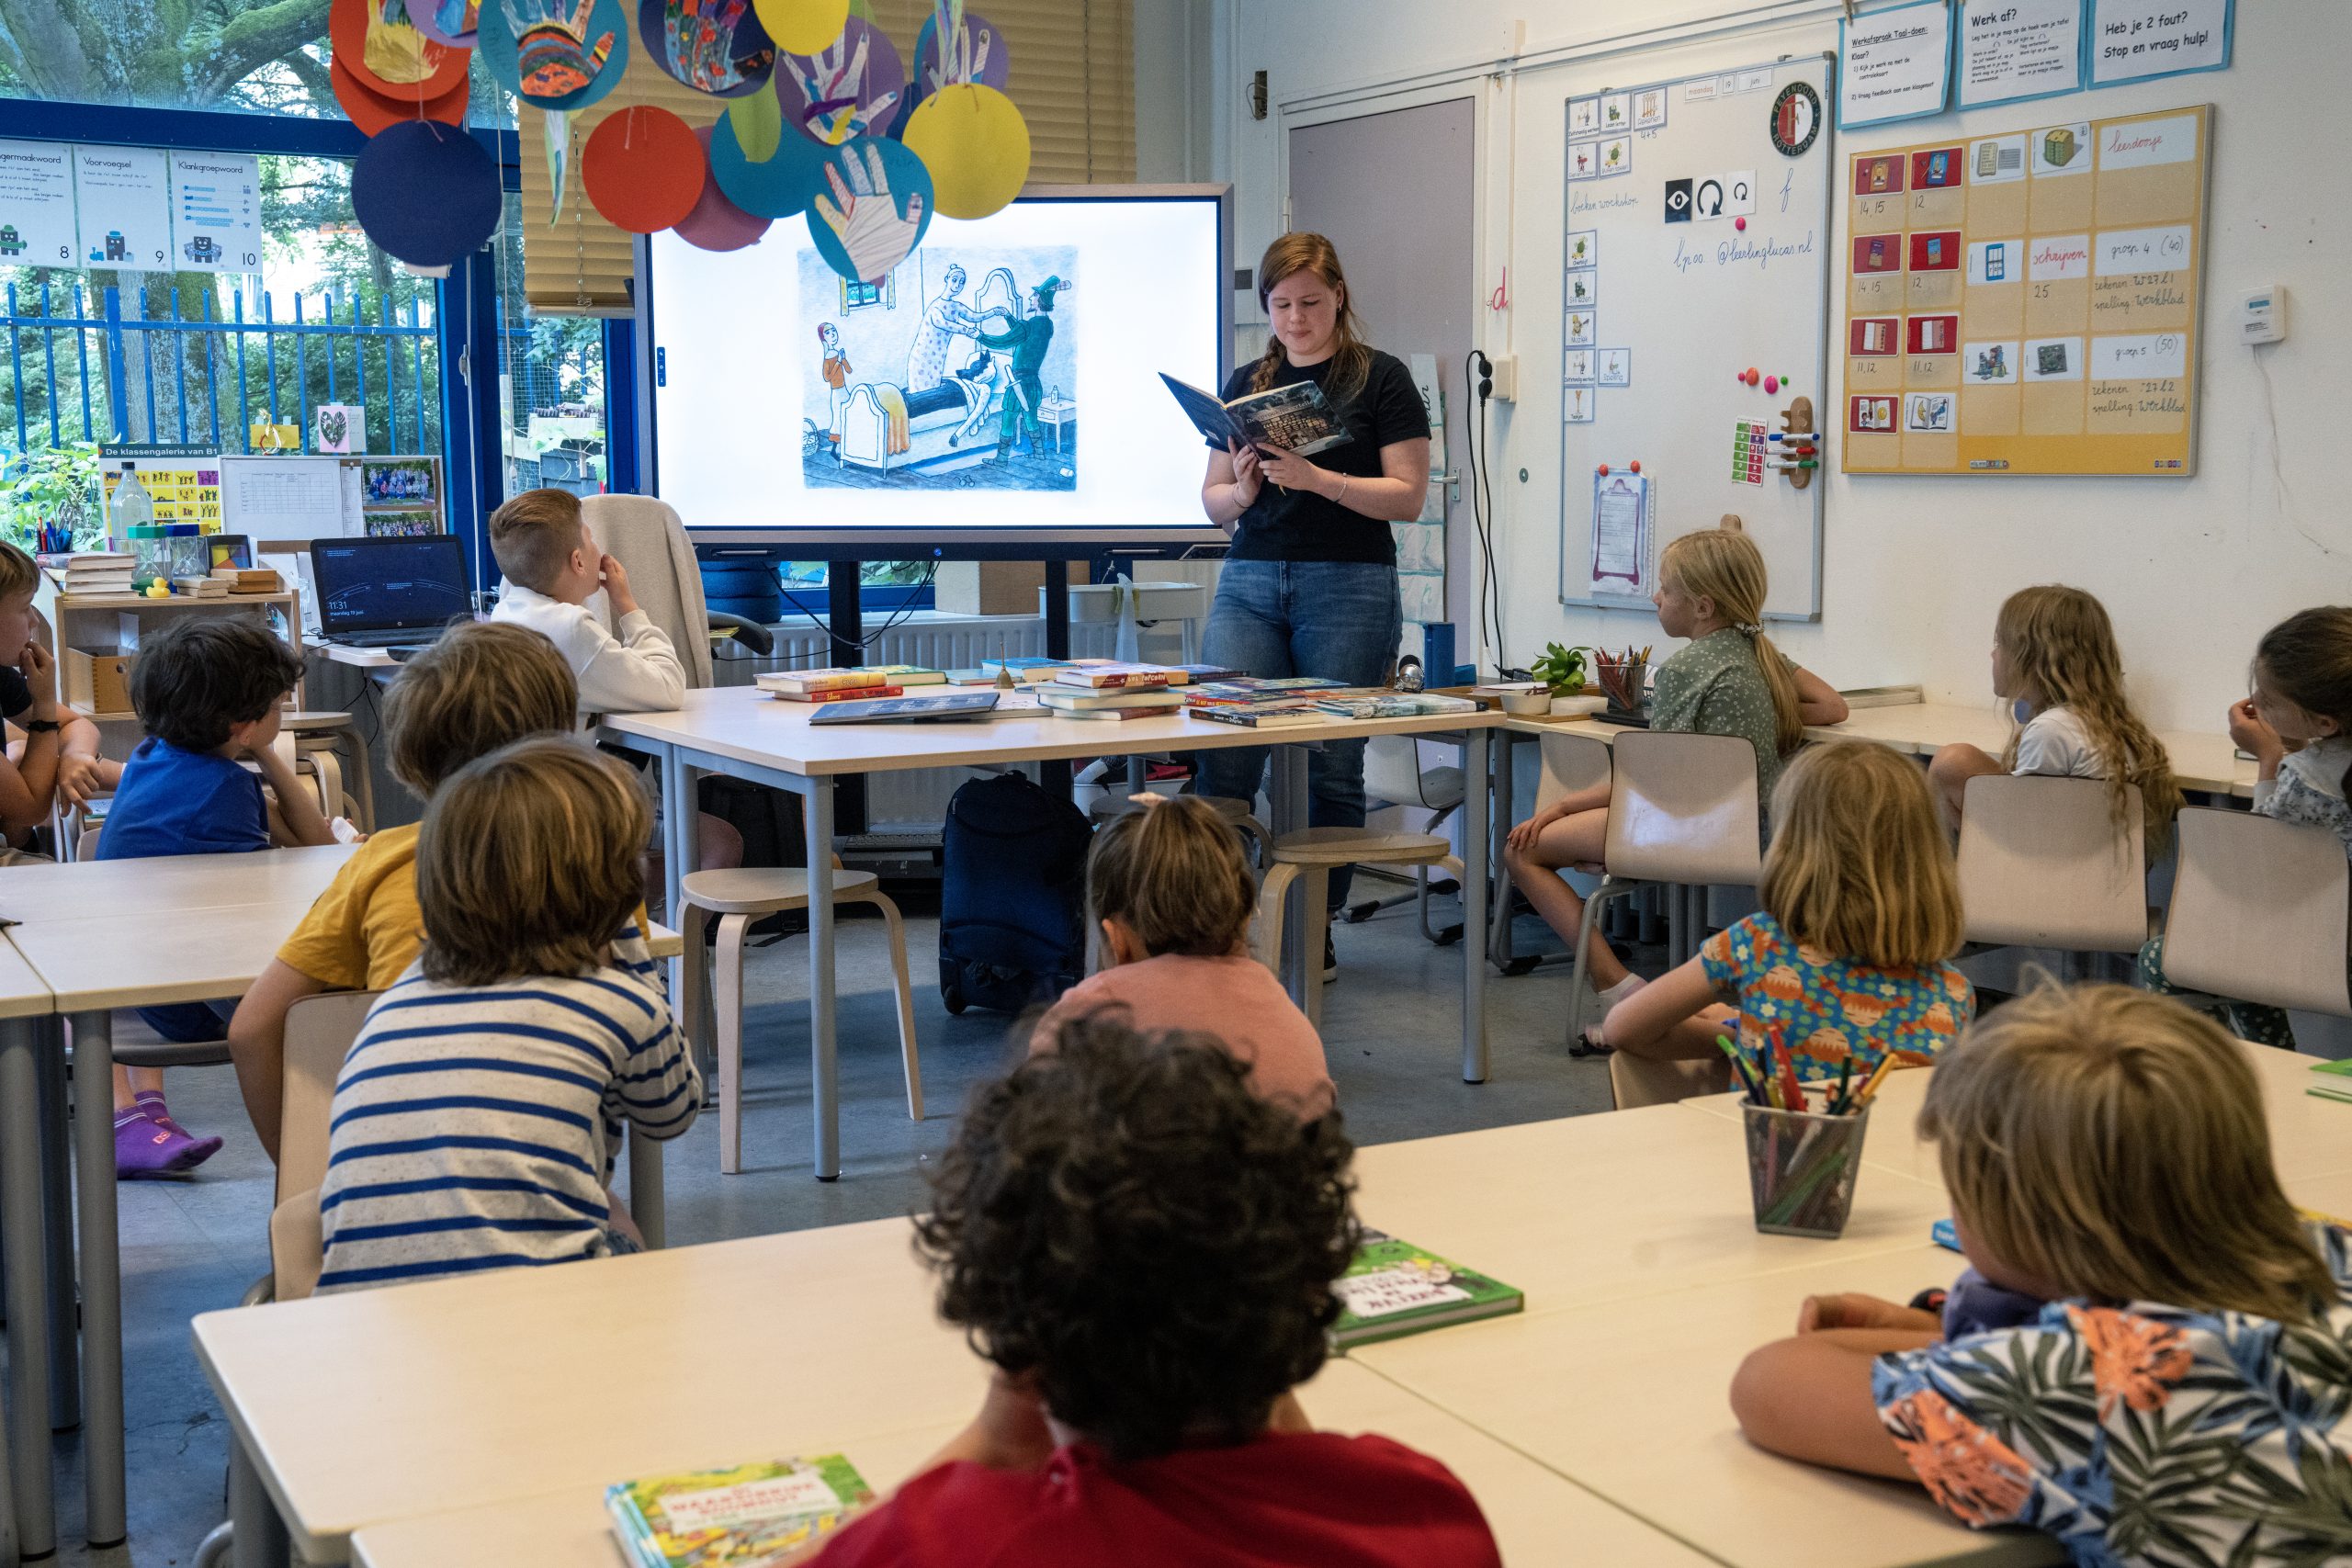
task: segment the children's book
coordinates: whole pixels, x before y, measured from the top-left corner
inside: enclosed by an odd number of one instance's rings
[[[1314,705],[1320,710],[1339,716],[1357,719],[1415,716],[1476,711],[1480,705],[1469,699],[1426,693],[1367,692],[1343,689],[1316,695]]]
[[[1227,682],[1241,677],[1244,672],[1216,664],[1196,663],[1173,665],[1169,668],[1183,671],[1191,683]]]
[[[1523,1292],[1381,1232],[1366,1229],[1356,1259],[1333,1287],[1345,1308],[1329,1333],[1333,1346],[1341,1348],[1398,1337],[1437,1327],[1518,1313],[1524,1309]]]
[[[1160,377],[1195,427],[1213,444],[1246,446],[1298,455],[1311,455],[1353,440],[1334,413],[1320,387],[1311,380],[1295,381],[1223,402],[1207,391],[1163,373]]]
[[[1073,710],[1055,708],[1055,716],[1073,720],[1116,722],[1162,716],[1174,710],[1168,706],[1139,706],[1127,705],[1095,707]]]
[[[833,1455],[755,1462],[721,1470],[677,1472],[612,1484],[605,1491],[606,1506],[626,1557],[637,1568],[695,1568],[724,1563],[730,1568],[755,1568],[781,1562],[803,1547],[837,1529],[855,1507],[873,1501],[874,1493],[845,1457]]]
[[[888,683],[807,690],[771,689],[765,694],[775,700],[792,703],[822,705],[844,701],[893,697],[902,694],[904,688]]]
[[[1057,682],[1043,682],[1033,689],[1046,705],[1060,711],[1073,712],[1109,707],[1131,706],[1172,709],[1186,705],[1182,694],[1167,688],[1109,688],[1092,689],[1066,686]]]
[[[1189,683],[1182,672],[1165,666],[1139,663],[1090,662],[1060,669],[1052,679],[1059,685],[1087,689],[1164,687]]]
[[[886,689],[892,694],[885,700],[828,700],[813,711],[809,723],[820,726],[874,722],[951,722],[989,718],[1000,701],[1001,694],[988,690],[932,693],[912,696],[900,695],[899,687]]]
[[[1060,671],[1073,667],[1069,660],[1031,657],[1015,657],[983,660],[980,670],[992,677],[1001,671],[1010,673],[1014,680],[1026,683],[1052,681]]]
[[[1225,724],[1261,728],[1290,728],[1332,723],[1332,716],[1317,709],[1312,704],[1294,698],[1250,702],[1224,703],[1190,708],[1192,717]]]
[[[913,665],[896,664],[881,666],[862,667],[856,671],[876,679],[879,683],[899,685],[901,689],[946,683],[947,678],[945,671]]]
[[[879,671],[841,668],[791,670],[761,673],[753,678],[761,689],[779,693],[799,693],[858,688],[891,684]]]

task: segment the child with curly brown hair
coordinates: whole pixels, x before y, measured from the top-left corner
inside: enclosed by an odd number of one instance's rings
[[[1344,1563],[1363,1568],[1493,1568],[1500,1556],[1476,1501],[1442,1464],[1384,1438],[1311,1431],[1291,1391],[1320,1369],[1338,1305],[1329,1287],[1350,1264],[1360,1233],[1350,1204],[1351,1146],[1335,1115],[1306,1122],[1251,1092],[1247,1067],[1212,1038],[1137,1034],[1114,1020],[1086,1016],[1063,1026],[1050,1049],[978,1092],[935,1178],[933,1213],[916,1224],[919,1246],[940,1278],[940,1310],[997,1369],[980,1416],[891,1499],[843,1529],[814,1560],[825,1568],[915,1568],[989,1562],[1060,1568],[1115,1561],[1124,1568],[1264,1568]]]

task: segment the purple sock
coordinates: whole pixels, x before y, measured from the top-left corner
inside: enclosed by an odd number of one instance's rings
[[[142,1109],[136,1107],[116,1112],[114,1124],[118,1176],[119,1179],[135,1179],[182,1173],[199,1166],[222,1145],[218,1138],[197,1140],[181,1132],[157,1123]]]
[[[186,1131],[171,1116],[163,1092],[159,1089],[135,1091],[135,1100],[138,1110],[157,1125],[186,1136]]]

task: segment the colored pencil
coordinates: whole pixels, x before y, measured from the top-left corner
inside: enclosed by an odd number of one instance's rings
[[[1856,1098],[1854,1109],[1859,1111],[1869,1104],[1885,1077],[1896,1064],[1894,1056],[1890,1054],[1883,1057],[1865,1082]]]

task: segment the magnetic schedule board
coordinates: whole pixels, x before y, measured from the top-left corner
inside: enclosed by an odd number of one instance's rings
[[[2205,106],[1853,153],[1845,172],[1850,237],[1839,265],[1845,279],[1843,468],[1852,474],[2189,476],[2194,472],[2197,366],[2212,108]]]

